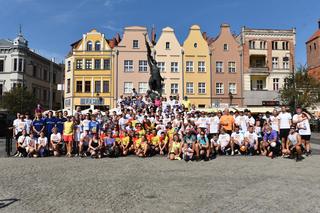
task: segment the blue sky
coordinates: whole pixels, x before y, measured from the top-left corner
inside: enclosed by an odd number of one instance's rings
[[[186,37],[191,24],[199,24],[202,30],[207,32],[209,36],[217,36],[221,23],[229,23],[235,33],[239,33],[242,26],[254,28],[265,28],[288,29],[296,26],[297,32],[296,60],[298,64],[305,64],[306,60],[305,51],[305,42],[317,29],[317,21],[320,17],[320,4],[319,0],[220,0],[74,0],[0,0],[0,38],[15,38],[21,23],[24,35],[29,41],[29,46],[49,58],[54,57],[61,61],[70,49],[70,44],[81,38],[83,33],[95,28],[104,33],[109,39],[119,32],[121,36],[123,27],[131,25],[141,25],[150,28],[155,25],[158,37],[163,27],[170,26],[174,28],[181,43]]]

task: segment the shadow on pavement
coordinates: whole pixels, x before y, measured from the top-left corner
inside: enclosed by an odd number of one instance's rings
[[[17,201],[19,201],[19,199],[13,198],[11,199],[6,199],[0,200],[0,209],[3,208],[4,208],[12,204]]]

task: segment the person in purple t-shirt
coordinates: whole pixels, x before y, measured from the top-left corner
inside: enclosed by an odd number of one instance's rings
[[[278,139],[278,135],[277,131],[273,130],[271,126],[269,125],[267,125],[265,134],[263,138],[261,149],[261,154],[272,158],[277,154],[279,153],[280,149],[280,144]]]

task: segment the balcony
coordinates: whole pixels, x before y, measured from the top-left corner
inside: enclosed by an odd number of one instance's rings
[[[249,73],[252,75],[260,75],[265,76],[269,75],[269,71],[268,67],[264,67],[260,66],[259,67],[255,66],[250,66],[249,69]]]
[[[262,102],[265,101],[278,101],[279,99],[279,95],[278,91],[262,90],[245,90],[244,93],[244,105],[249,106],[262,106]]]
[[[269,70],[266,64],[266,55],[252,55],[251,54],[250,59],[249,73],[256,75],[267,75],[269,74]]]

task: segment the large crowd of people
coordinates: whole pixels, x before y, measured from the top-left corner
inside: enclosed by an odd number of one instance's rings
[[[151,157],[155,155],[161,155],[171,160],[197,161],[202,160],[206,161],[211,160],[221,155],[260,155],[272,158],[280,156],[294,159],[298,161],[311,154],[310,139],[311,133],[309,121],[310,115],[297,106],[293,116],[285,105],[278,111],[260,113],[253,116],[248,109],[242,111],[225,109],[217,112],[208,112],[197,110],[185,96],[182,102],[172,96],[168,99],[160,97],[153,101],[147,96],[139,96],[135,92],[132,96],[119,98],[117,103],[118,107],[112,111],[108,109],[103,112],[98,110],[94,112],[90,111],[84,115],[79,107],[73,115],[61,111],[55,112],[49,111],[45,114],[39,106],[35,111],[34,119],[31,119],[29,114],[18,114],[13,123],[13,136],[16,140],[17,152],[14,156],[23,157],[39,157],[52,156],[83,157],[89,156],[93,158],[114,157],[133,155],[140,157]]]

